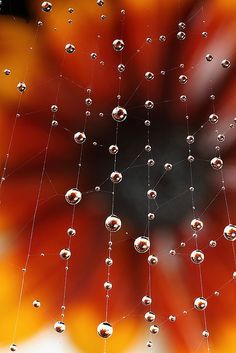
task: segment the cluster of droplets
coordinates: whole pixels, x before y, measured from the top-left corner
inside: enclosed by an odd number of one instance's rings
[[[134,242],[134,249],[141,254],[149,252],[147,261],[150,266],[158,264],[158,256],[149,253],[151,245],[149,236],[143,235],[136,238]],[[113,213],[105,219],[105,228],[111,233],[115,233],[121,229],[121,219]],[[75,187],[67,191],[65,195],[65,199],[68,204],[75,206],[82,200],[82,193]],[[120,123],[125,121],[127,117],[127,111],[125,107],[118,105],[112,110],[112,117],[115,122]],[[113,333],[113,328],[111,324],[106,321],[99,323],[97,330],[98,335],[103,338],[109,338]],[[151,334],[157,334],[159,331],[159,326],[153,324],[157,316],[150,310],[145,313],[144,317],[147,322],[152,324],[149,329]],[[224,238],[232,242],[236,240],[236,225],[230,224],[224,228],[223,234]],[[192,263],[199,265],[204,261],[205,256],[202,250],[196,249],[191,252],[190,257]],[[199,297],[194,300],[194,308],[199,311],[204,311],[208,305],[207,300],[203,297]],[[186,39],[186,24],[181,21],[178,25],[177,39],[182,41]],[[121,172],[115,170],[110,173],[110,180],[113,185],[122,182],[123,176]],[[223,161],[219,155],[210,160],[211,167],[215,170],[221,170],[223,167]],[[203,229],[203,221],[195,217],[191,222],[191,227],[195,234]],[[86,135],[84,131],[79,131],[74,134],[74,142],[80,145],[86,142]],[[116,52],[121,52],[125,46],[123,39],[115,39],[112,44],[113,48]],[[71,256],[71,252],[70,248],[63,248],[59,254],[60,258],[67,261]],[[108,268],[114,263],[110,256],[112,247],[112,242],[110,239],[108,243],[109,255],[104,262]],[[57,321],[54,326],[55,331],[62,334],[66,328],[65,324],[61,321]],[[155,189],[148,188],[146,196],[150,200],[156,200],[157,194]],[[50,107],[53,114],[52,126],[57,126],[58,122],[54,119],[59,107],[55,104]],[[44,1],[41,5],[43,12],[50,12],[52,9],[52,3]],[[69,43],[65,45],[65,52],[69,54],[74,53],[76,49],[74,44]],[[145,295],[142,299],[142,305],[151,307],[152,299],[149,295]],[[117,144],[109,146],[109,153],[115,157],[119,150]],[[210,124],[216,124],[220,118],[213,112],[209,117]],[[24,81],[17,84],[17,90],[21,93],[26,92],[26,85]],[[144,76],[147,81],[152,81],[155,77],[155,73],[147,71]],[[154,108],[155,104],[150,100],[146,100],[144,106],[148,111]],[[185,140],[189,146],[195,142],[195,136],[189,134]],[[187,75],[179,75],[179,83],[185,85],[188,81]],[[112,284],[108,279],[104,284],[104,288],[106,293],[112,289]],[[232,65],[227,58],[221,61],[222,68],[228,68]],[[76,230],[72,227],[67,230],[68,237],[75,236]],[[120,75],[126,68],[124,64],[119,64],[117,68]],[[173,166],[169,163],[165,163],[164,168],[166,172],[172,170]],[[150,157],[147,162],[148,168],[155,165],[155,161]],[[33,307],[40,308],[41,304],[39,300],[33,300]],[[152,220],[156,217],[154,213],[148,211],[148,221]],[[218,134],[217,138],[219,142],[223,142],[226,137],[222,134]],[[92,103],[92,98],[86,98],[85,103],[88,108]],[[205,59],[210,63],[213,59],[212,54],[207,54]],[[188,161],[192,163],[194,159],[189,148]],[[175,322],[177,318],[173,315],[169,315],[169,321]],[[144,150],[150,153],[151,149],[149,141]],[[104,0],[97,0],[97,6],[104,6]],[[11,74],[11,69],[5,69],[3,73],[7,76]],[[159,40],[162,42],[166,41],[166,35],[160,35]],[[10,351],[16,351],[17,346],[13,343],[10,347]],[[183,95],[179,98],[183,102],[187,102],[187,96]],[[208,330],[203,330],[202,335],[207,338],[209,334]],[[148,118],[145,122],[145,126],[150,127],[149,114]],[[91,52],[91,58],[96,60],[97,54]],[[212,240],[209,245],[212,247],[216,246],[216,242]],[[148,340],[147,346],[152,348],[152,341]],[[202,32],[202,37],[207,38],[207,32]],[[171,250],[169,254],[176,255],[175,250]],[[148,38],[146,43],[151,43],[152,39]],[[96,186],[95,191],[100,191],[100,187]],[[236,279],[236,273],[235,271],[232,278]],[[194,191],[194,187],[190,186],[190,191]],[[73,9],[68,10],[71,14]]]
[[[228,69],[231,65],[231,64],[230,60],[226,59],[223,59],[221,62],[221,66],[226,69]],[[209,62],[213,61],[213,59],[214,59],[212,54],[207,54],[206,56],[206,60]]]

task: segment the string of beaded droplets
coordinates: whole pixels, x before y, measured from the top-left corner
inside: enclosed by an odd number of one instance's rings
[[[190,257],[192,262],[198,266],[199,273],[199,277],[201,296],[195,298],[194,303],[194,308],[199,311],[203,311],[204,325],[204,331],[203,329],[202,334],[206,339],[208,352],[210,349],[208,336],[209,337],[206,314],[205,310],[208,304],[204,294],[203,282],[202,269],[201,265],[204,260],[204,253],[199,249],[198,240],[198,233],[202,230],[204,225],[202,220],[196,216],[196,208],[194,198],[194,190],[195,192],[193,181],[193,172],[192,163],[194,162],[194,158],[192,155],[191,145],[194,141],[193,135],[190,135],[189,123],[188,108],[188,104],[186,101],[186,116],[187,132],[187,136],[186,141],[188,145],[188,157],[190,177],[190,188],[189,188],[191,195],[192,210],[192,214],[193,218],[191,222],[191,227],[193,231],[193,238],[195,241],[195,249],[191,252]]]
[[[118,82],[117,105],[112,111],[112,117],[116,124],[115,127],[115,143],[109,147],[109,153],[114,156],[113,161],[113,170],[110,177],[112,184],[111,214],[111,215],[106,218],[105,223],[105,228],[109,231],[108,252],[108,256],[105,261],[107,268],[107,278],[104,284],[105,293],[105,321],[100,323],[97,328],[98,335],[105,339],[104,346],[104,352],[106,352],[107,341],[106,339],[112,336],[113,332],[113,327],[108,321],[109,301],[110,297],[109,292],[112,288],[112,284],[110,279],[111,275],[111,267],[113,263],[112,256],[112,237],[113,233],[119,231],[121,228],[122,223],[119,217],[114,214],[115,208],[115,201],[116,185],[122,181],[122,174],[117,169],[117,154],[119,150],[118,145],[118,140],[119,124],[125,121],[127,117],[127,112],[124,107],[120,106],[121,96],[121,86],[122,74],[126,68],[122,62],[123,54],[123,50],[125,46],[123,39],[115,39],[112,44],[114,51],[118,53],[120,58],[120,63],[117,68],[118,72]],[[124,18],[123,16],[122,22],[122,28],[120,38],[124,37],[123,36],[123,32]],[[125,11],[121,9],[121,15],[125,16]]]

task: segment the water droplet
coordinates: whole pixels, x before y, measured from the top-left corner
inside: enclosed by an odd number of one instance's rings
[[[145,75],[146,80],[153,80],[154,78],[154,74],[151,72],[146,72]]]
[[[154,105],[154,102],[150,100],[147,100],[145,103],[145,108],[148,109],[153,109]]]
[[[229,68],[231,64],[229,60],[225,59],[221,62],[221,64],[223,68]]]
[[[152,151],[151,150],[151,146],[150,145],[146,145],[145,147],[145,151],[148,152]]]
[[[173,167],[172,164],[168,163],[165,163],[164,168],[166,171],[171,171]]]
[[[55,113],[56,112],[58,111],[58,106],[56,105],[52,105],[51,107],[51,111]]]
[[[204,253],[200,250],[194,250],[191,254],[190,256],[191,260],[194,264],[199,264],[203,262],[204,260]]]
[[[144,125],[149,127],[151,124],[150,120],[145,120],[144,123]]]
[[[112,112],[112,118],[117,122],[123,122],[127,117],[127,113],[126,109],[119,106],[118,106],[114,108]]]
[[[197,219],[193,219],[191,222],[191,228],[195,231],[199,231],[203,229],[203,222],[201,220]]]
[[[116,232],[120,229],[122,224],[120,218],[119,218],[115,215],[110,215],[105,221],[105,226],[108,231],[112,232]]]
[[[80,191],[76,188],[71,188],[73,189],[68,190],[66,194],[65,193],[65,198],[68,203],[72,205],[76,205],[77,204],[81,201],[82,195]]]
[[[112,266],[113,264],[113,260],[110,258],[106,258],[105,263],[107,266]]]
[[[188,136],[187,136],[186,140],[188,144],[193,144],[195,139],[194,140],[194,136],[190,135]]]
[[[176,320],[176,316],[172,315],[170,315],[168,319],[169,319],[170,322],[175,322]]]
[[[8,76],[11,74],[11,70],[9,69],[5,69],[4,72],[5,75]]]
[[[158,257],[156,256],[151,254],[151,255],[148,256],[148,263],[151,265],[156,265],[158,262]]]
[[[113,335],[113,330],[112,325],[107,322],[103,322],[99,324],[97,328],[97,332],[99,336],[103,338],[107,338],[111,337],[112,333]]]
[[[64,332],[66,328],[65,324],[61,321],[57,321],[54,325],[54,327],[55,331],[59,333],[63,333]]]
[[[147,162],[147,164],[150,168],[151,167],[155,165],[155,161],[153,159],[149,159]]]
[[[179,82],[182,84],[186,84],[188,80],[188,77],[185,75],[180,75],[179,78]]]
[[[33,303],[32,303],[35,308],[40,308],[41,304],[39,300],[34,300]]]
[[[115,39],[117,40],[114,40],[112,44],[115,51],[122,51],[124,49],[124,45],[125,45],[123,40],[119,39]]]
[[[53,127],[57,127],[58,125],[58,121],[56,120],[52,120],[51,124]]]
[[[206,330],[205,329],[202,333],[203,337],[208,338],[209,336],[209,332]]]
[[[213,60],[213,56],[211,54],[207,54],[206,56],[206,60],[209,62],[211,62]]]
[[[72,44],[68,43],[67,45],[66,43],[65,50],[66,52],[70,54],[75,52],[75,46]]]
[[[186,102],[187,100],[187,96],[185,95],[181,95],[180,98],[181,103],[182,102]]]
[[[139,253],[143,253],[147,252],[150,248],[150,241],[147,237],[143,236],[139,236],[141,237],[136,238],[134,242],[134,246],[135,250]]]
[[[86,140],[86,136],[84,132],[78,132],[74,134],[74,140],[77,144],[81,144],[85,142]]]
[[[185,40],[186,36],[186,33],[182,31],[179,31],[177,34],[177,39],[180,40]]]
[[[17,88],[20,93],[22,93],[26,91],[26,84],[24,82],[20,82],[17,84]]]
[[[151,325],[149,329],[150,331],[150,333],[155,334],[157,334],[159,331],[160,330],[158,326],[156,325]]]
[[[195,299],[194,302],[194,308],[200,311],[205,310],[207,306],[207,304],[208,304],[206,299],[203,297],[199,297]]]
[[[156,315],[151,311],[149,311],[145,313],[144,317],[147,322],[154,322],[156,318]]]
[[[222,169],[223,165],[223,162],[221,158],[215,157],[210,161],[210,163],[211,165],[214,170],[218,170]]]
[[[230,241],[235,241],[236,239],[236,226],[232,224],[227,225],[224,229],[224,232],[223,232],[225,239],[226,239]]]
[[[165,42],[166,40],[166,36],[164,35],[160,35],[159,40],[161,42]]]
[[[157,196],[157,192],[155,190],[151,189],[147,191],[147,197],[150,199],[155,199]]]
[[[119,64],[117,68],[120,73],[125,71],[125,65],[123,64]]]
[[[186,28],[186,24],[184,22],[180,22],[178,25],[178,26],[180,30],[184,30]]]
[[[52,9],[52,4],[50,2],[46,1],[44,1],[44,3],[43,1],[41,5],[42,11],[46,12],[50,12]]]
[[[153,220],[155,219],[155,214],[153,213],[148,213],[148,220],[152,221]]]
[[[213,115],[212,113],[209,117],[209,121],[214,124],[216,124],[217,123],[219,119],[218,115],[217,115],[213,113]]]
[[[190,163],[194,162],[194,157],[191,155],[188,156],[188,160]]]
[[[212,247],[216,247],[217,243],[215,240],[212,240],[209,242],[209,246]]]
[[[13,344],[10,345],[10,351],[15,352],[17,349],[17,345],[13,343]]]
[[[85,100],[85,104],[88,106],[92,105],[92,99],[90,98],[86,98]]]
[[[60,254],[60,257],[64,260],[68,260],[71,256],[71,252],[69,248],[65,248],[61,250],[59,256]]]
[[[224,134],[220,134],[217,136],[217,140],[220,142],[224,142],[225,140],[225,135]]]
[[[115,171],[111,173],[110,178],[111,181],[116,184],[116,183],[120,183],[122,180],[122,174],[120,172],[116,171]]]
[[[67,235],[70,236],[75,236],[76,234],[76,230],[73,228],[68,228],[67,231]]]
[[[152,300],[150,296],[144,296],[142,299],[142,304],[146,306],[150,305],[152,302]]]
[[[96,60],[97,58],[97,54],[95,53],[91,53],[90,55],[91,59]]]
[[[104,285],[104,289],[108,291],[112,289],[112,283],[110,282],[105,282]]]
[[[117,154],[119,150],[118,146],[116,145],[111,145],[109,148],[109,153],[113,155]]]

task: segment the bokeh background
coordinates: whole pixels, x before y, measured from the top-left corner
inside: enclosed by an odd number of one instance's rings
[[[107,343],[107,352],[136,352],[147,349],[148,327],[143,318],[145,311],[140,299],[146,294],[148,275],[147,256],[137,254],[133,248],[133,240],[145,232],[147,216],[146,185],[146,153],[142,153],[132,168],[127,168],[142,151],[146,143],[146,130],[144,123],[147,117],[144,103],[148,97],[156,103],[150,114],[152,155],[156,162],[151,171],[151,184],[155,185],[162,174],[164,164],[168,162],[174,165],[173,170],[165,175],[158,187],[158,209],[155,220],[151,224],[152,253],[158,253],[159,263],[152,271],[153,310],[161,327],[160,333],[153,337],[153,351],[174,353],[207,352],[206,340],[202,338],[204,323],[203,314],[192,310],[194,298],[201,294],[198,267],[190,262],[189,255],[195,247],[190,224],[192,218],[188,156],[186,121],[186,107],[191,133],[197,132],[192,150],[195,157],[193,172],[197,215],[203,214],[204,228],[199,237],[199,247],[204,250],[206,258],[202,266],[204,292],[209,301],[206,313],[211,351],[218,353],[231,353],[236,350],[235,331],[235,284],[232,280],[232,274],[235,269],[231,244],[222,237],[223,229],[228,223],[224,196],[221,192],[205,213],[207,206],[221,188],[221,175],[210,167],[209,160],[215,156],[216,130],[226,134],[226,140],[221,145],[225,180],[231,218],[234,224],[236,199],[235,180],[235,129],[229,127],[235,117],[235,57],[236,3],[224,0],[186,1],[182,0],[108,1],[100,8],[95,0],[77,1],[53,1],[53,10],[47,14],[41,11],[41,1],[6,1],[2,0],[0,20],[0,53],[1,83],[0,87],[1,125],[1,173],[4,167],[14,124],[16,123],[7,166],[6,179],[1,188],[0,222],[1,242],[1,265],[0,308],[2,315],[0,335],[1,352],[5,352],[12,341],[24,263],[27,254],[33,215],[52,115],[50,108],[58,96],[59,111],[56,115],[59,125],[52,132],[39,206],[37,214],[29,265],[26,275],[16,339],[20,352],[103,352],[104,343],[96,332],[97,324],[105,319],[105,296],[103,283],[106,279],[107,232],[103,224],[111,209],[111,182],[102,183],[112,173],[113,159],[107,149],[115,140],[115,124],[111,117],[111,110],[117,105],[118,79],[117,67],[121,59],[112,47],[113,40],[122,36],[126,44],[121,58],[126,65],[121,82],[121,101],[127,108],[128,118],[119,128],[119,149],[117,167],[124,172],[124,179],[117,189],[115,212],[122,218],[123,228],[113,236],[113,264],[111,272],[113,287],[110,298],[109,319],[114,328],[114,333]],[[72,134],[83,129],[86,107],[87,89],[91,89],[91,116],[88,120],[79,188],[84,194],[83,199],[76,209],[75,222],[77,233],[72,242],[72,255],[69,266],[65,316],[66,332],[61,336],[54,332],[53,325],[60,317],[64,286],[65,264],[57,254],[69,243],[66,231],[71,221],[72,209],[64,200],[64,193],[75,185],[81,146],[75,144]],[[186,22],[186,40],[180,42],[176,37],[179,22]],[[213,108],[220,117],[217,127],[205,123]],[[21,81],[26,82],[27,90],[21,97],[15,86]],[[77,51],[71,55],[65,54],[64,48],[67,43],[73,43]],[[143,78],[146,71],[155,72],[155,79],[148,84]],[[188,75],[188,83],[183,87],[178,80],[180,74]],[[223,69],[220,62],[228,58],[231,63],[230,69]],[[37,310],[31,305],[34,299],[40,299],[41,308]],[[175,323],[167,322],[170,314],[178,316]],[[188,97],[187,105],[178,99],[183,93]],[[213,61],[208,63],[204,57],[209,53],[213,55]],[[209,247],[209,240],[216,240],[217,247]],[[177,256],[169,256],[170,249],[177,249]],[[167,41],[159,42],[159,35],[166,35]],[[101,185],[101,192],[88,192]],[[12,69],[8,77],[3,73],[6,68]],[[93,61],[89,55],[97,52],[97,59]],[[209,98],[213,93],[217,98],[213,101]],[[148,37],[152,38],[152,43],[145,43]],[[186,247],[180,247],[180,242],[186,242]],[[73,13],[67,12],[70,7],[74,9]],[[36,25],[39,20],[43,22],[42,26]],[[208,32],[205,39],[201,32]],[[21,116],[15,120],[16,112]]]

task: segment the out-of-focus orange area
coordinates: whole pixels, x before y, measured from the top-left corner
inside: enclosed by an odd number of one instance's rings
[[[18,314],[16,337],[17,346],[46,327],[52,327],[59,319],[66,323],[66,333],[80,352],[103,353],[104,341],[96,334],[97,325],[105,319],[105,292],[102,284],[107,280],[107,269],[104,262],[107,255],[108,233],[104,226],[104,220],[111,212],[111,184],[106,184],[102,193],[90,192],[111,174],[114,157],[108,154],[108,147],[115,139],[115,128],[111,116],[112,109],[117,105],[118,79],[117,67],[121,59],[111,46],[114,39],[123,37],[125,45],[121,60],[127,65],[120,82],[121,103],[128,109],[128,118],[134,120],[134,128],[124,143],[137,144],[141,138],[145,146],[145,136],[136,135],[135,124],[140,124],[137,108],[144,109],[140,127],[146,118],[144,102],[149,98],[156,102],[152,120],[157,124],[174,126],[176,133],[185,128],[185,115],[190,114],[194,126],[200,129],[213,109],[208,97],[214,93],[216,97],[214,108],[220,116],[219,131],[228,131],[223,154],[226,186],[232,223],[236,222],[236,204],[235,129],[227,129],[235,114],[236,5],[234,1],[138,0],[105,1],[105,6],[99,7],[95,0],[66,2],[61,0],[53,1],[53,11],[46,13],[41,10],[41,0],[27,2],[33,18],[28,22],[17,17],[0,15],[0,66],[1,74],[0,97],[0,128],[1,176],[7,157],[7,168],[0,192],[0,225],[1,263],[0,310],[4,324],[0,332],[0,346],[10,345]],[[111,279],[113,286],[110,296],[108,318],[115,331],[107,343],[109,353],[124,353],[144,335],[143,350],[147,340],[152,339],[154,351],[161,339],[162,352],[177,353],[207,353],[207,341],[202,335],[205,325],[203,313],[193,309],[193,300],[201,295],[199,268],[190,261],[190,253],[196,248],[190,225],[192,214],[189,202],[189,213],[177,223],[166,225],[158,223],[158,212],[151,226],[152,252],[159,254],[159,265],[151,267],[153,310],[157,316],[156,324],[161,326],[159,334],[151,337],[143,316],[147,310],[141,303],[141,298],[146,294],[149,275],[146,255],[136,254],[132,240],[144,233],[145,227],[138,230],[134,220],[127,213],[121,231],[113,235]],[[234,328],[236,319],[235,300],[235,281],[231,278],[235,269],[232,244],[221,237],[224,228],[228,223],[224,197],[222,193],[203,214],[204,228],[199,237],[198,244],[205,254],[205,260],[201,267],[205,297],[209,300],[206,315],[210,346],[215,353],[232,353],[236,351]],[[84,128],[85,105],[86,89],[91,89],[93,102],[87,124],[88,137],[85,144],[79,187],[84,194],[81,203],[76,207],[74,227],[78,230],[72,241],[67,281],[65,318],[60,317],[63,299],[66,262],[59,257],[60,250],[68,246],[67,230],[70,226],[73,208],[65,202],[65,191],[75,186],[81,146],[74,143],[73,134]],[[34,214],[52,115],[50,107],[57,102],[59,109],[55,116],[60,125],[52,129],[35,223]],[[200,151],[209,150],[208,159],[215,153],[215,129],[203,125]],[[209,168],[206,180],[213,189],[212,199],[222,185],[220,175]],[[19,311],[18,307],[22,276],[32,232],[34,224],[30,255]],[[186,22],[186,41],[177,41],[176,35],[180,21]],[[178,80],[180,72],[188,75],[188,85],[181,87]],[[155,72],[155,79],[147,84],[143,75],[148,71]],[[68,55],[64,49],[67,43],[75,44],[76,52]],[[20,95],[16,87],[20,81],[26,82],[26,91]],[[230,59],[231,67],[225,71],[220,64],[223,59]],[[95,152],[94,141],[98,141],[105,153]],[[187,94],[189,99],[186,105],[179,101],[179,95]],[[31,305],[34,299],[40,299],[41,307],[37,310]],[[215,59],[206,63],[205,55],[211,52]],[[178,248],[176,257],[168,255],[171,248]],[[209,240],[218,239],[216,247],[209,247]],[[169,315],[177,316],[176,322],[168,322]],[[194,180],[198,178],[198,169],[193,167]],[[166,42],[158,41],[161,35],[166,35]],[[12,71],[9,77],[3,73],[8,68]],[[93,60],[89,55],[97,52],[97,59]],[[206,208],[211,199],[203,199]],[[184,62],[184,72],[177,69]],[[164,104],[166,108],[165,113],[159,114]],[[73,13],[68,13],[68,7],[75,8]],[[186,242],[186,247],[179,247],[180,242]],[[202,32],[208,32],[207,38],[202,37]],[[115,210],[123,214],[126,208]],[[148,37],[152,38],[152,43],[145,42]],[[173,151],[181,146],[173,145]],[[122,160],[122,154],[118,155],[118,161]],[[146,219],[146,208],[142,217]],[[42,27],[36,24],[42,20]],[[98,117],[101,111],[105,117]],[[126,163],[126,153],[126,149],[123,156]]]

